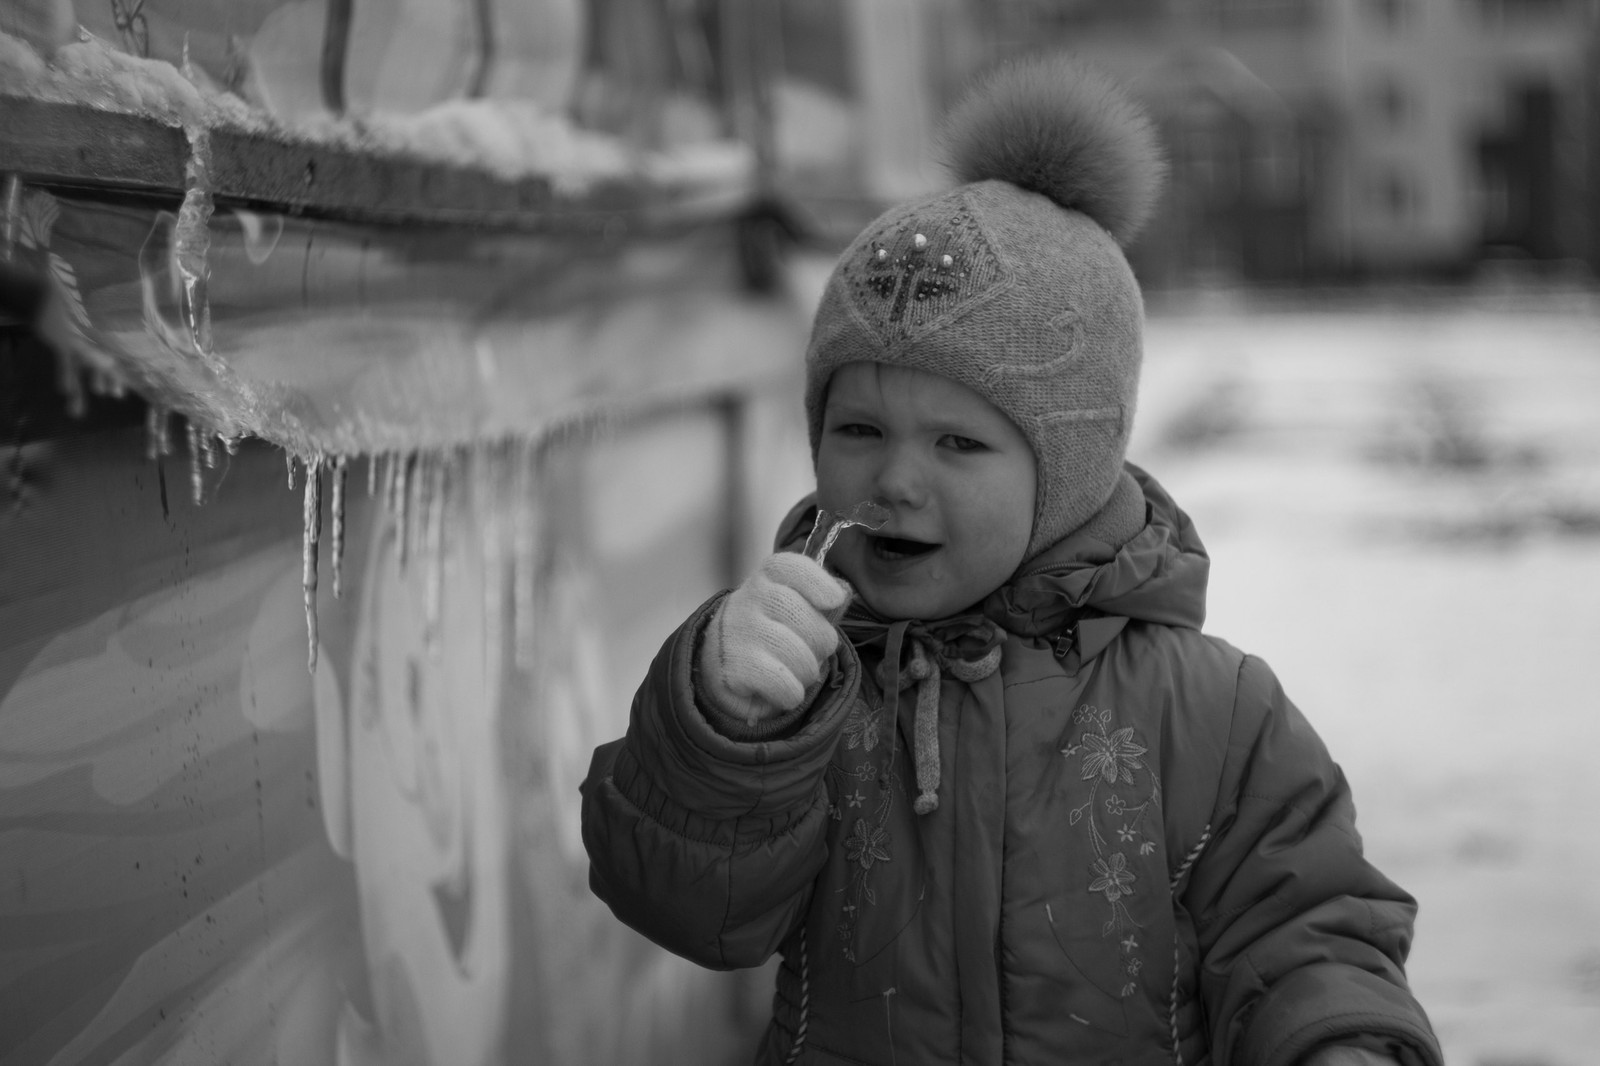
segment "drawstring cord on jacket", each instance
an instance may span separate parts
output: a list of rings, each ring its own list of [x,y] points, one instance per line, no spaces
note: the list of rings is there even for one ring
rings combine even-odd
[[[934,626],[901,619],[887,624],[863,617],[846,618],[841,627],[857,646],[873,645],[882,639],[885,653],[877,671],[882,692],[898,704],[899,691],[916,685],[913,725],[913,759],[918,792],[913,805],[916,813],[923,816],[938,808],[941,777],[938,719],[942,667],[968,685],[993,675],[1000,661],[1002,636],[997,626],[982,616],[968,614]],[[910,659],[902,665],[903,651],[908,637],[910,641]]]

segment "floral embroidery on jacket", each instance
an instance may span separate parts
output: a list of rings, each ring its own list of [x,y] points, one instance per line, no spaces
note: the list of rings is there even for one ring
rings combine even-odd
[[[1136,878],[1132,871],[1128,870],[1125,856],[1119,852],[1111,854],[1109,862],[1104,859],[1096,860],[1092,868],[1099,877],[1089,885],[1089,892],[1103,892],[1108,900],[1114,904],[1124,895],[1132,894],[1132,883]]]
[[[866,752],[872,752],[879,742],[884,713],[882,708],[868,708],[865,701],[858,701],[850,713],[843,728],[846,746],[850,749],[860,748]]]
[[[892,736],[883,736],[887,712],[882,703],[861,698],[850,711],[844,727],[845,749],[859,752],[855,765],[831,764],[828,770],[836,800],[829,809],[835,821],[843,821],[848,808],[855,820],[843,843],[844,858],[850,865],[848,881],[839,891],[848,893],[837,930],[846,960],[856,962],[854,944],[856,923],[862,906],[874,906],[878,900],[870,882],[874,866],[892,861],[891,841],[887,823],[900,782],[896,764],[897,746]],[[876,749],[880,751],[875,757],[868,757]]]
[[[1140,927],[1124,900],[1138,891],[1138,877],[1129,865],[1127,850],[1149,856],[1156,848],[1151,818],[1160,809],[1160,781],[1143,758],[1149,750],[1133,727],[1112,728],[1112,711],[1085,704],[1073,713],[1068,735],[1078,728],[1082,730],[1059,750],[1067,760],[1081,759],[1079,780],[1089,787],[1083,802],[1069,811],[1068,824],[1087,832],[1095,858],[1087,870],[1086,892],[1103,898],[1110,914],[1101,929],[1104,936],[1117,935],[1125,973],[1120,995],[1126,997],[1137,992],[1136,978],[1143,968],[1137,932]]]
[[[1143,768],[1140,758],[1148,749],[1132,739],[1134,731],[1132,727],[1124,727],[1107,736],[1103,734],[1085,733],[1082,738],[1083,745],[1092,751],[1084,760],[1083,777],[1086,781],[1099,775],[1107,785],[1115,785],[1119,779],[1126,784],[1134,784],[1133,770]]]
[[[846,854],[848,859],[859,864],[863,871],[869,870],[875,861],[890,861],[890,856],[887,850],[888,833],[882,826],[869,826],[865,818],[858,818],[851,836],[845,842]],[[871,894],[870,888],[867,893],[870,901]]]

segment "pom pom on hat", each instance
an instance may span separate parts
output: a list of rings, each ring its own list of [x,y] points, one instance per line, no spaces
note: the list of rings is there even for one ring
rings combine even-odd
[[[1166,170],[1154,127],[1142,109],[1104,75],[1060,57],[1035,57],[1006,63],[975,86],[946,119],[943,139],[948,168],[962,184],[997,179],[1046,196],[1064,208],[1077,210],[1094,220],[1125,248],[1154,211]]]

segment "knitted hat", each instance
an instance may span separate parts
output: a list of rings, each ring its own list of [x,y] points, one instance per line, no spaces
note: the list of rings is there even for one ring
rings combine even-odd
[[[1030,559],[1088,520],[1107,502],[1120,473],[1132,421],[1142,353],[1142,298],[1122,250],[1152,212],[1165,170],[1152,125],[1141,109],[1101,75],[1058,59],[1031,59],[1003,67],[968,94],[947,119],[944,137],[950,169],[961,184],[950,191],[897,206],[870,223],[835,264],[818,308],[806,357],[806,405],[814,459],[819,445],[828,382],[837,367],[859,360],[926,370],[955,380],[986,398],[1020,427],[1039,467],[1035,517],[1026,556]]]

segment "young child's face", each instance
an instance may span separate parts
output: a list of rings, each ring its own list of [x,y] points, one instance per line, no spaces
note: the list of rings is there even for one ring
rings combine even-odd
[[[892,510],[888,523],[874,534],[854,526],[843,534],[827,558],[877,613],[890,618],[940,619],[971,607],[1011,576],[1021,562],[1031,535],[1036,494],[1036,462],[1030,447],[1014,423],[982,396],[953,380],[924,371],[861,361],[843,366],[831,377],[817,460],[818,502],[824,509],[844,510],[863,500],[874,499]]]

